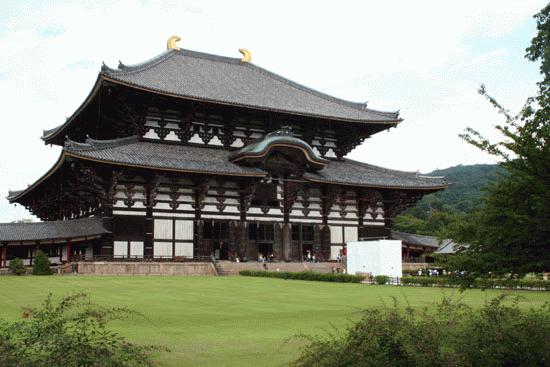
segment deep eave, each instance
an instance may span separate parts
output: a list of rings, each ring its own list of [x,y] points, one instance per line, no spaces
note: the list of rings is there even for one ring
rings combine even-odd
[[[348,101],[334,97],[304,86],[250,63],[243,63],[238,59],[187,50],[170,50],[146,62],[133,66],[119,65],[119,69],[112,69],[104,65],[101,70],[92,89],[80,107],[62,124],[57,127],[44,131],[42,138],[46,143],[51,143],[63,133],[66,129],[96,96],[103,83],[107,82],[145,92],[178,99],[210,103],[220,105],[306,117],[335,122],[349,122],[394,127],[402,121],[398,112],[385,112],[366,108],[366,104]],[[150,80],[143,78],[143,82],[136,83],[135,76],[141,73],[145,73],[174,57],[197,59],[213,65],[231,66],[231,71],[243,74],[232,76],[234,84],[244,79],[260,75],[261,80],[266,81],[264,86],[257,86],[255,91],[250,91],[248,98],[235,97],[238,91],[248,86],[243,80],[243,88],[229,89],[225,91],[227,98],[222,98],[210,92],[214,86],[216,78],[204,85],[197,81],[199,92],[192,92],[170,88],[174,78],[178,77],[178,70],[159,71],[157,77]],[[201,70],[187,71],[187,76],[200,75]],[[254,100],[250,95],[254,96],[264,93],[264,100]],[[304,98],[303,104],[292,104],[300,95]],[[298,97],[292,98],[285,96],[289,92],[295,91]],[[163,79],[164,87],[154,85]],[[261,84],[248,81],[248,85]],[[167,75],[161,72],[169,72],[175,76]],[[218,83],[223,86],[229,83]],[[288,88],[286,92],[280,88]],[[336,113],[326,112],[332,110]],[[314,102],[318,103],[317,107]]]
[[[238,59],[183,49],[177,50],[171,49],[146,62],[131,66],[120,63],[118,70],[103,66],[101,74],[113,82],[120,82],[152,91],[203,101],[306,116],[336,120],[372,123],[399,123],[399,112],[385,112],[367,108],[366,103],[352,102],[331,96],[300,84],[248,62],[242,62]]]
[[[264,178],[269,173],[259,168],[240,166],[229,161],[230,152],[220,149],[207,148],[195,146],[176,145],[139,141],[136,136],[108,141],[95,141],[90,139],[85,143],[68,142],[57,161],[50,170],[34,183],[24,190],[13,192],[7,197],[10,202],[16,202],[32,191],[63,166],[67,158],[113,166],[136,168],[164,172],[173,172],[204,175],[216,175],[230,177]],[[341,160],[329,160],[325,167],[317,172],[306,172],[302,178],[308,182],[342,186],[387,189],[412,190],[424,192],[433,192],[446,188],[448,184],[443,177],[429,177],[410,172],[397,171],[347,159]]]

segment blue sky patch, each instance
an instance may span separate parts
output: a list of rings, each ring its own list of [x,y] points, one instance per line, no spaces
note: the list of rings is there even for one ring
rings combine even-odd
[[[51,37],[56,37],[61,35],[66,32],[65,31],[61,26],[48,26],[44,28],[43,28],[38,31],[38,34],[42,37],[48,38]]]

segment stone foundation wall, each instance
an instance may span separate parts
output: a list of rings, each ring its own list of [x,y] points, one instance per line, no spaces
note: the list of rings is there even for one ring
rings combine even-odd
[[[265,263],[268,271],[295,272],[311,271],[322,273],[332,273],[332,267],[343,267],[343,265],[339,263],[314,263],[288,262],[277,262],[269,263]],[[239,263],[227,261],[221,261],[217,263],[217,265],[223,273],[223,275],[238,275],[241,270],[264,270],[264,263],[258,262],[243,262]]]
[[[211,263],[204,262],[190,263],[151,262],[78,262],[77,267],[78,274],[101,275],[191,275],[216,275],[216,271]]]

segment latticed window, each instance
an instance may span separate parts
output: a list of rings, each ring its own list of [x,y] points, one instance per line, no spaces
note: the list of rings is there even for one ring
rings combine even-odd
[[[312,225],[302,225],[302,240],[305,241],[310,242],[314,241],[314,229]]]
[[[259,224],[258,229],[258,240],[261,241],[273,241],[274,239],[274,235],[273,224]]]

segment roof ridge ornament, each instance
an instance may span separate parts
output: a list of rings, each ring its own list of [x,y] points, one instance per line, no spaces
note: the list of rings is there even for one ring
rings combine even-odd
[[[167,41],[167,50],[173,49],[178,51],[181,49],[175,44],[181,40],[181,37],[177,35],[172,35],[174,36],[169,37]]]
[[[250,63],[251,61],[251,53],[248,49],[242,48],[240,48],[239,51],[243,56],[241,59],[241,62],[246,63]]]
[[[292,127],[288,125],[285,125],[280,128],[280,129],[276,131],[277,135],[283,135],[290,136],[294,136]]]

